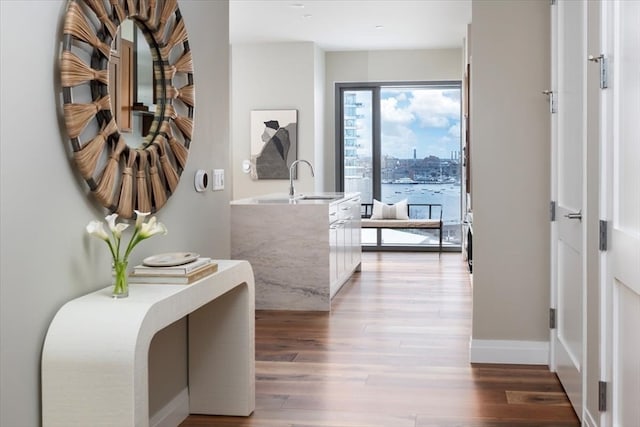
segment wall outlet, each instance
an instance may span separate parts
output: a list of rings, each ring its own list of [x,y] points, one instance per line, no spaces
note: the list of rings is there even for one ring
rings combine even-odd
[[[224,169],[214,169],[213,172],[213,181],[212,190],[215,191],[219,191],[224,190]]]

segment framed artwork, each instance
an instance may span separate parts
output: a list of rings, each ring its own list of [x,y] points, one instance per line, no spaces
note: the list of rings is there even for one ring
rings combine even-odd
[[[289,167],[297,158],[297,110],[253,110],[251,114],[251,175],[253,179],[289,179]]]

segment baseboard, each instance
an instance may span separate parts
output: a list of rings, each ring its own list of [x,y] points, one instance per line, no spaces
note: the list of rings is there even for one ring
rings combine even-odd
[[[583,427],[598,427],[598,423],[595,420],[598,418],[594,418],[591,414],[588,409],[585,409],[583,413],[583,421],[582,423]]]
[[[472,339],[470,345],[470,363],[477,363],[523,364],[548,365],[549,357],[549,343],[545,341],[486,340],[480,340]]]
[[[152,427],[174,427],[178,425],[188,417],[189,413],[189,399],[188,388],[184,388],[180,393],[173,398],[170,402],[155,413],[150,419],[149,424]]]

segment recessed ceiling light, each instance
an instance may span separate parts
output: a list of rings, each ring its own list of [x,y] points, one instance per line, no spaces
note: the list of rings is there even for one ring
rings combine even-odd
[[[384,26],[382,25],[376,25],[375,28],[376,30],[380,30],[384,28]]]
[[[302,16],[304,17],[302,18],[308,19],[312,17],[314,15],[310,14],[306,14]]]
[[[290,5],[292,6],[291,7],[295,8],[299,8],[301,9],[305,7],[304,4],[300,3],[294,3]]]

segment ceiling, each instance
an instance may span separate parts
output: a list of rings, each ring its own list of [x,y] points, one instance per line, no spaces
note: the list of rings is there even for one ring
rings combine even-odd
[[[467,25],[471,20],[471,0],[230,0],[230,44],[312,41],[325,51],[407,49],[429,49],[462,47]]]

